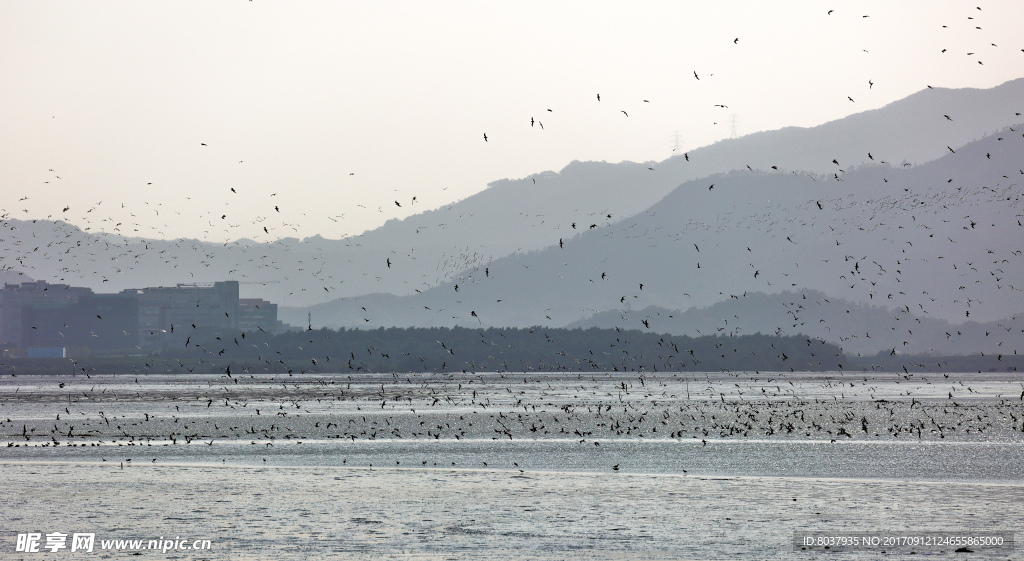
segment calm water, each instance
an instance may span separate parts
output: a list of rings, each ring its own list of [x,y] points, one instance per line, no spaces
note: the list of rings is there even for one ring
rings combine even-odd
[[[957,532],[1016,529],[1024,518],[1024,411],[1021,382],[1004,374],[940,375],[647,374],[615,375],[468,374],[455,376],[377,376],[147,377],[123,376],[9,377],[0,382],[0,467],[11,490],[0,503],[0,521],[5,533],[0,558],[38,558],[15,551],[15,536],[27,532],[96,532],[98,540],[171,537],[212,540],[212,551],[141,552],[150,556],[189,559],[453,558],[702,559],[876,558],[897,553],[793,551],[793,532]],[[1020,558],[1017,550],[976,550],[974,558]],[[943,559],[952,549],[932,548],[915,553]],[[125,550],[90,554],[120,558]],[[65,550],[50,556],[90,556]]]

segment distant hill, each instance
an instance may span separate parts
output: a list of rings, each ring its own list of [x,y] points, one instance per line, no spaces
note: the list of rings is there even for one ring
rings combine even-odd
[[[1013,353],[1013,349],[1024,349],[1024,314],[987,323],[967,322],[954,325],[947,321],[884,307],[853,303],[812,290],[795,292],[785,291],[776,294],[750,293],[735,296],[705,308],[693,307],[685,311],[649,307],[642,310],[631,309],[600,312],[571,324],[570,328],[618,328],[692,336],[730,334],[802,335],[836,344],[846,353],[872,355],[882,351],[894,352],[898,355],[948,355]]]
[[[0,286],[7,283],[14,284],[19,284],[23,282],[30,282],[35,280],[14,268],[6,268],[0,269]]]
[[[647,210],[611,225],[579,229],[579,235],[542,250],[519,253],[464,271],[457,279],[410,296],[370,295],[343,299],[312,307],[314,322],[331,327],[424,326],[490,326],[567,325],[598,312],[655,307],[671,310],[708,306],[746,292],[816,291],[857,304],[878,306],[954,323],[995,321],[1024,310],[1022,239],[1024,137],[1020,130],[1008,129],[961,147],[949,147],[944,157],[918,166],[873,165],[856,168],[833,164],[834,172],[820,175],[771,169],[735,171],[685,183]],[[883,348],[900,346],[905,337],[887,333]],[[828,326],[843,333],[842,325]]]
[[[265,244],[244,240],[223,244],[187,240],[155,240],[84,231],[60,221],[2,219],[6,234],[0,240],[0,258],[35,278],[86,285],[98,291],[113,292],[125,288],[232,279],[242,281],[242,296],[260,296],[288,306],[308,306],[339,298],[379,293],[406,296],[444,283],[473,278],[502,257],[522,258],[530,252],[582,239],[584,230],[608,234],[608,226],[649,209],[683,183],[736,170],[759,170],[764,174],[799,170],[803,173],[849,176],[854,166],[881,162],[921,164],[1020,120],[1024,95],[1024,78],[989,89],[927,89],[879,109],[867,111],[812,128],[787,128],[722,141],[658,163],[573,162],[558,172],[542,172],[524,178],[496,180],[480,193],[453,204],[386,224],[364,234],[342,240],[288,238]],[[711,215],[722,208],[709,199],[697,217],[705,223],[719,223],[729,217]],[[524,308],[513,313],[519,324],[545,320],[545,315]],[[551,315],[556,323],[572,321],[580,317],[575,305]],[[131,232],[131,225],[122,225],[118,231]],[[680,307],[684,303],[670,300],[665,303]],[[849,214],[847,220],[869,219]],[[832,200],[822,192],[811,195]],[[968,186],[976,185],[960,174]],[[687,188],[697,189],[702,180]]]

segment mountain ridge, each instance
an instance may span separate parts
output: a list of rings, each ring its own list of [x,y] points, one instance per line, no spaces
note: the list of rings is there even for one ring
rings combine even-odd
[[[1024,308],[1022,288],[1013,283],[1024,276],[1024,262],[1019,246],[1023,200],[1017,183],[1024,149],[1024,134],[1008,128],[921,166],[877,165],[838,170],[830,176],[767,170],[735,171],[685,183],[646,211],[608,226],[595,227],[550,248],[514,254],[464,271],[458,278],[408,297],[367,295],[313,308],[314,314],[327,326],[382,325],[405,317],[401,325],[564,326],[596,312],[622,308],[627,300],[634,309],[652,306],[675,310],[710,305],[730,294],[798,288],[820,290],[834,297],[862,303],[879,302],[954,322],[959,318],[988,322]],[[365,300],[377,307],[360,319],[348,303]]]
[[[814,175],[843,173],[872,160],[897,163],[940,158],[950,146],[958,150],[972,138],[1015,122],[1024,94],[1024,78],[987,89],[927,89],[879,108],[808,128],[788,127],[721,141],[657,163],[570,162],[558,172],[543,172],[516,179],[491,181],[488,188],[461,201],[406,218],[350,238],[331,240],[315,236],[258,243],[244,237],[229,243],[212,243],[191,239],[155,240],[98,232],[61,222],[15,220],[5,215],[8,236],[0,241],[3,257],[27,275],[56,282],[75,282],[103,292],[127,288],[230,279],[243,281],[243,295],[263,297],[286,306],[310,306],[334,299],[384,292],[404,296],[467,277],[500,258],[524,254],[576,239],[593,224],[600,229],[647,210],[685,183],[740,169],[798,169]]]

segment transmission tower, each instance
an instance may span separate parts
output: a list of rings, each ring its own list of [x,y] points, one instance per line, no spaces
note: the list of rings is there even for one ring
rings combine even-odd
[[[730,128],[731,132],[730,134],[730,138],[738,138],[737,127],[738,122],[734,113],[731,116]]]
[[[682,148],[682,143],[680,137],[679,131],[677,129],[674,134],[674,144],[673,155],[683,155]]]

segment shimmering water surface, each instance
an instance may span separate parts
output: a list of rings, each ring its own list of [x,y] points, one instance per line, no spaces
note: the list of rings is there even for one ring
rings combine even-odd
[[[210,539],[215,547],[209,552],[140,552],[167,558],[254,559],[388,558],[701,559],[875,558],[904,552],[857,551],[841,553],[793,551],[793,532],[1016,530],[1024,516],[1024,385],[1010,373],[948,375],[742,373],[621,373],[574,375],[492,373],[451,375],[293,376],[15,376],[0,380],[0,466],[10,490],[0,502],[0,520],[6,532],[0,558],[20,558],[13,545],[17,533],[95,531],[99,537],[128,539],[167,536]],[[1017,550],[976,550],[974,558],[1020,558]],[[940,558],[953,552],[934,549],[914,553]],[[123,551],[93,553],[101,558],[128,555]]]

